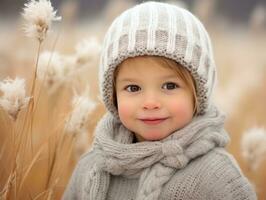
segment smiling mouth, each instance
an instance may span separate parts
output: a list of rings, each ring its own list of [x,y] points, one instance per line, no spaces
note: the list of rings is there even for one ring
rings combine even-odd
[[[156,125],[161,123],[167,119],[169,118],[154,118],[152,119],[139,119],[144,123],[150,125]]]

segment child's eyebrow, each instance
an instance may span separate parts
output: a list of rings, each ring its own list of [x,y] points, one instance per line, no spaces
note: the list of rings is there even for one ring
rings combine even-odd
[[[168,79],[173,78],[178,79],[178,76],[176,74],[172,74],[170,75],[163,76],[160,78],[164,79]]]
[[[138,79],[126,78],[121,78],[123,79],[119,79],[116,81],[123,82],[136,82],[137,80]]]
[[[136,82],[140,79],[130,78],[121,78],[123,79],[119,79],[116,81],[123,82]],[[172,74],[170,75],[161,76],[158,78],[163,79],[178,79],[178,76],[174,74]]]

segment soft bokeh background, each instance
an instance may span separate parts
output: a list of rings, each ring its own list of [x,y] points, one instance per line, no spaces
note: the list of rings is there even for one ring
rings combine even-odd
[[[266,198],[266,171],[264,167],[266,163],[266,158],[256,170],[251,170],[248,163],[243,159],[241,149],[241,138],[244,132],[253,127],[266,127],[266,107],[265,103],[266,95],[266,16],[265,12],[266,6],[264,0],[186,0],[182,1],[166,1],[175,4],[182,5],[199,17],[206,27],[212,39],[214,52],[218,70],[218,82],[214,98],[216,102],[227,114],[226,127],[231,137],[231,142],[228,149],[235,157],[244,173],[249,179],[256,189],[258,196],[261,200]],[[119,13],[131,6],[142,1],[124,0],[53,0],[52,4],[58,11],[58,15],[62,16],[63,21],[53,24],[52,31],[44,43],[42,50],[53,50],[54,43],[56,45],[54,50],[67,55],[74,54],[76,44],[82,40],[92,36],[97,38],[101,44],[105,32],[112,21]],[[33,148],[47,142],[55,149],[58,145],[54,135],[58,127],[62,126],[66,115],[71,109],[71,98],[73,89],[81,91],[89,85],[91,98],[97,102],[98,106],[91,115],[87,123],[89,139],[88,144],[92,142],[94,126],[106,110],[98,99],[97,71],[98,58],[91,67],[84,71],[70,87],[61,87],[56,94],[50,95],[44,91],[41,96],[40,103],[37,111],[33,136]],[[23,22],[20,15],[25,0],[0,0],[0,81],[7,77],[14,77],[18,75],[27,79],[31,78],[37,52],[37,42],[24,36],[22,29]],[[45,177],[52,176],[47,174],[47,151],[35,165],[26,181],[28,185],[23,194],[23,199],[33,198],[40,194],[47,181]],[[63,146],[56,158],[58,175],[59,180],[56,182],[54,199],[59,199],[66,185],[79,156],[72,152],[70,161],[65,155],[69,150],[67,146]],[[0,145],[1,149],[0,156],[0,165],[2,169],[0,176],[0,189],[1,191],[8,175],[9,169],[7,158],[4,153],[3,146],[8,137],[5,133],[10,123],[4,112],[0,108]],[[12,148],[6,145],[5,149]]]

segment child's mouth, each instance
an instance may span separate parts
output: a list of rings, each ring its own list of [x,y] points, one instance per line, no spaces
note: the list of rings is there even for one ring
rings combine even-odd
[[[168,118],[150,118],[146,119],[139,119],[146,124],[151,125],[156,125],[161,123],[167,119]]]

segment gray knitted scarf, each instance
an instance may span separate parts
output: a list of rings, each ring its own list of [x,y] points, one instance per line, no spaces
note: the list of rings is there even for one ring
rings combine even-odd
[[[183,168],[193,159],[206,153],[216,147],[224,147],[229,141],[228,133],[223,129],[224,121],[224,116],[213,106],[207,113],[202,116],[194,117],[191,123],[185,127],[177,131],[160,141],[146,141],[137,143],[133,143],[133,134],[127,129],[109,113],[104,116],[98,124],[96,130],[95,141],[91,150],[97,154],[97,161],[87,177],[86,196],[91,200],[105,200],[108,191],[110,179],[110,174],[124,176],[130,178],[135,178],[139,177],[139,187],[136,196],[136,200],[154,200],[158,199],[164,184],[168,182],[177,170]]]

